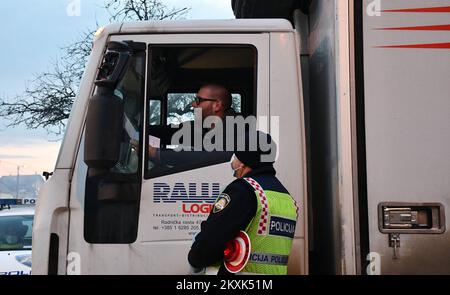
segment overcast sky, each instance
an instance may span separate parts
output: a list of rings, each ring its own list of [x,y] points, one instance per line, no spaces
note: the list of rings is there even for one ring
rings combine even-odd
[[[95,30],[97,21],[100,25],[108,24],[108,14],[103,8],[105,0],[1,0],[0,5],[0,39],[2,43],[0,47],[0,96],[12,99],[16,95],[24,91],[26,83],[34,78],[37,73],[50,69],[52,64],[62,53],[61,48],[78,40],[82,32],[88,30]],[[61,139],[42,130],[28,130],[23,126],[12,128],[6,127],[7,122],[0,118],[0,176],[5,175],[16,174],[19,165],[21,174],[40,174],[44,171],[53,171],[59,148]],[[234,18],[231,8],[231,0],[162,0],[168,7],[191,7],[186,19],[227,19]],[[68,5],[80,2],[80,14],[75,16],[69,16]]]

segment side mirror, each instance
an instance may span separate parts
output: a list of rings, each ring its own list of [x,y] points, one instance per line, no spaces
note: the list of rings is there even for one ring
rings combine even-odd
[[[97,87],[107,88],[111,89],[115,89],[120,81],[123,77],[127,69],[133,50],[130,45],[126,42],[118,42],[112,41],[108,43],[106,52],[99,70],[96,81],[94,82]]]
[[[101,169],[111,169],[119,160],[122,137],[124,116],[124,103],[122,99],[116,96],[114,92],[120,82],[123,78],[129,66],[133,54],[145,50],[146,46],[144,43],[137,43],[130,41],[118,42],[112,41],[108,43],[106,51],[96,79],[94,83],[97,87],[96,93],[90,100],[87,114],[84,153],[84,161],[90,168]]]
[[[107,50],[105,54],[96,79],[95,84],[97,88],[96,94],[90,99],[87,116],[86,125],[84,155],[84,161],[90,168],[105,169],[111,168],[119,161],[123,116],[123,101],[113,93],[115,89],[122,78],[127,68],[131,56],[131,52],[127,43],[121,42],[110,42],[107,46]]]
[[[112,89],[104,88],[99,88],[98,93],[91,98],[87,115],[84,152],[84,161],[90,168],[107,169],[111,168],[118,162],[120,154],[120,146],[122,139],[124,108],[122,100],[114,94]]]

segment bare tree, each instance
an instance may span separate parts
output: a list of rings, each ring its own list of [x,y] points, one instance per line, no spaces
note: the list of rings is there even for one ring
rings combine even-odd
[[[93,33],[87,32],[82,34],[82,39],[71,45],[63,48],[64,56],[53,64],[51,70],[36,75],[35,79],[28,82],[25,91],[21,94],[8,101],[0,98],[0,116],[9,119],[8,127],[23,124],[30,129],[44,128],[48,131],[56,134],[60,134],[64,131],[66,120],[69,116],[73,102],[76,96],[81,79],[91,48],[91,41],[93,38]]]
[[[66,122],[76,95],[91,48],[94,33],[90,31],[83,33],[79,41],[64,48],[62,57],[52,65],[51,70],[36,75],[35,79],[27,83],[25,92],[10,99],[0,98],[0,116],[8,120],[8,127],[24,124],[29,129],[43,128],[52,133],[60,134],[64,131]],[[106,0],[104,8],[108,10],[111,22],[176,19],[180,18],[188,12],[189,8],[169,8],[159,0]]]
[[[180,8],[173,8],[169,9],[159,0],[112,0],[107,3],[106,8],[107,9],[114,12],[110,12],[111,20],[118,21],[116,20],[126,21],[141,20],[139,21],[152,20],[167,20],[179,18],[180,16],[184,14],[188,11],[188,7]]]

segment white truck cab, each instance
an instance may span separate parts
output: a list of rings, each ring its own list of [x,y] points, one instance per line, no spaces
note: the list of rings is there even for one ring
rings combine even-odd
[[[199,157],[193,152],[183,152],[183,157],[167,165],[159,165],[148,158],[147,147],[156,139],[162,154],[168,143],[163,140],[172,123],[179,123],[193,114],[190,105],[199,87],[209,81],[224,84],[233,93],[234,111],[247,116],[252,115],[261,120],[260,127],[266,131],[276,130],[280,155],[276,163],[278,176],[301,207],[289,268],[291,273],[307,273],[306,222],[305,162],[302,110],[302,94],[297,34],[287,20],[232,20],[226,21],[190,21],[125,23],[108,26],[97,33],[92,52],[69,122],[53,176],[43,187],[39,197],[33,243],[35,252],[33,273],[130,274],[187,274],[189,270],[187,257],[194,235],[199,232],[201,221],[205,220],[217,196],[233,178],[230,169],[231,154],[225,157],[219,152],[211,152]],[[110,91],[106,81],[96,82],[110,64],[115,64],[127,63],[123,73],[117,74],[118,82]],[[101,137],[105,148],[117,146],[117,157],[110,166],[108,157],[95,155],[98,144],[92,142]],[[102,106],[102,93],[109,91],[114,94],[116,104]],[[107,113],[89,116],[88,107],[91,100],[89,111],[107,108]],[[139,149],[130,145],[131,138],[139,141]],[[119,138],[119,146],[108,139]],[[112,77],[116,72],[105,74]]]

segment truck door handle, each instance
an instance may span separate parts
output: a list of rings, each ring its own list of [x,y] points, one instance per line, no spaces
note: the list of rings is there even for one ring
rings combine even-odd
[[[439,203],[381,203],[379,206],[379,228],[380,232],[390,234],[395,233],[399,234],[403,233],[416,234],[441,234],[445,232],[445,217],[444,206]]]

